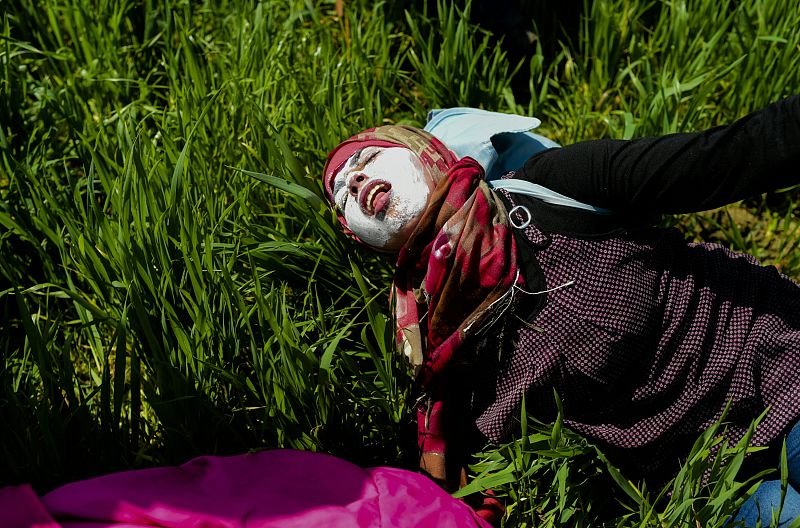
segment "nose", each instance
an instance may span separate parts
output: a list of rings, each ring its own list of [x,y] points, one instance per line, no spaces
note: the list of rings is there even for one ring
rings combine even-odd
[[[354,173],[350,178],[348,183],[348,187],[349,193],[353,196],[357,196],[361,186],[366,182],[368,178],[365,174],[361,173]]]

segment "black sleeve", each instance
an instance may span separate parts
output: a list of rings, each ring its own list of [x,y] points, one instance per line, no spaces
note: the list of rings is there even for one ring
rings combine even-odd
[[[717,127],[702,132],[676,134],[660,137],[629,140],[600,140],[581,142],[561,148],[547,150],[529,159],[517,176],[539,184],[583,202],[614,210],[639,214],[684,213],[711,209],[768,191],[800,184],[800,96],[796,95],[748,115],[730,125]]]

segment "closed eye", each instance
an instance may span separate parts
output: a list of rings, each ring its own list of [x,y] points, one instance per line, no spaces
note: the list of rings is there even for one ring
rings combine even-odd
[[[367,158],[362,162],[360,162],[361,168],[362,171],[380,152],[382,150],[377,148],[370,152]]]

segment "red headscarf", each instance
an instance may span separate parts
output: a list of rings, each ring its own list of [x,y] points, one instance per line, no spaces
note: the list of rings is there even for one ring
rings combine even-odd
[[[419,370],[418,376],[423,389],[434,397],[422,408],[418,409],[419,444],[423,454],[423,466],[433,477],[444,479],[444,435],[440,422],[444,404],[434,387],[467,340],[492,321],[503,306],[513,285],[520,280],[515,242],[504,206],[483,180],[483,168],[469,156],[459,160],[438,140],[423,130],[404,126],[384,126],[365,131],[346,140],[330,153],[324,171],[324,184],[329,200],[333,201],[332,188],[335,175],[355,152],[368,146],[405,147],[417,155],[426,173],[436,184],[417,226],[398,253],[394,289],[398,346]],[[339,219],[347,229],[346,221],[340,213]]]

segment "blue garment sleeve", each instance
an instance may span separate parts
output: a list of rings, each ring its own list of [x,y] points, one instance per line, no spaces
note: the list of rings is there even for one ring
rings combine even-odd
[[[535,183],[519,179],[500,179],[504,174],[520,169],[527,160],[538,153],[559,145],[542,136],[528,132],[540,124],[537,118],[493,112],[472,108],[456,108],[431,110],[425,130],[434,135],[460,158],[468,156],[476,160],[483,168],[491,189],[504,189],[514,194],[522,194],[548,203],[590,211],[599,214],[609,214],[609,211],[585,204]]]
[[[468,156],[473,158],[482,166],[488,181],[497,179],[507,172],[517,170],[532,156],[546,149],[558,147],[557,143],[529,131],[539,126],[540,120],[536,118],[495,112],[472,108],[459,107],[446,109],[436,109],[429,112],[428,121],[424,129],[436,137],[460,158]]]

